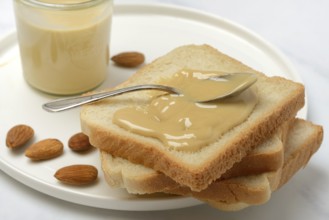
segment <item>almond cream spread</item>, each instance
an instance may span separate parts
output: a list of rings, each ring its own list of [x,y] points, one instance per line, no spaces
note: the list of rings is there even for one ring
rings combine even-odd
[[[257,102],[255,85],[240,94],[236,96],[219,101],[215,101],[207,103],[198,103],[193,101],[190,97],[195,97],[196,95],[200,98],[213,97],[226,93],[233,88],[240,82],[250,76],[247,72],[244,77],[234,77],[229,80],[214,81],[204,79],[217,75],[223,75],[223,72],[189,70],[185,69],[178,72],[170,79],[163,80],[159,83],[176,87],[183,91],[184,95],[169,94],[161,95],[153,95],[149,104],[142,106],[127,107],[116,111],[113,118],[113,122],[119,126],[134,133],[146,136],[153,137],[158,139],[171,149],[191,151],[195,151],[213,142],[226,132],[246,120],[253,110]]]
[[[24,72],[24,77],[29,84],[38,89],[49,93],[62,95],[77,94],[94,88],[104,81],[108,72],[109,58],[109,30],[112,12],[107,0],[102,3],[94,6],[65,11],[58,7],[58,9],[50,9],[46,7],[23,7],[25,4],[16,4],[16,21],[20,46],[21,59]],[[86,0],[43,0],[42,3],[67,4],[71,4],[87,2]]]

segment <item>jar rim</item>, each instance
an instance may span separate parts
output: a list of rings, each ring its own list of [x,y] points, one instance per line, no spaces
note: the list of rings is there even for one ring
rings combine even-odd
[[[57,10],[71,10],[87,8],[93,6],[94,6],[106,1],[111,1],[109,0],[82,0],[81,2],[71,3],[50,3],[37,0],[20,0],[22,3],[33,7],[37,7],[41,8]]]

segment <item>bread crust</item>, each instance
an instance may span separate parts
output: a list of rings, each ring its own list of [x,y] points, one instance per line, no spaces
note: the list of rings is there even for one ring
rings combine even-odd
[[[267,173],[267,180],[269,184],[271,192],[273,192],[279,189],[286,183],[302,168],[307,165],[310,159],[313,155],[320,148],[323,138],[323,127],[301,119],[296,119],[291,128],[292,132],[288,135],[295,137],[293,138],[288,138],[286,144],[287,146],[285,150],[285,158],[283,166],[280,171],[276,172]],[[235,211],[243,209],[253,204],[244,199],[240,200],[235,203],[231,203],[226,201],[220,201],[217,199],[207,197],[201,199],[216,208],[227,211]],[[309,132],[301,132],[301,136],[297,134],[299,129],[309,129]],[[198,198],[195,192],[192,196]],[[262,204],[265,202],[261,202],[256,205]]]
[[[217,180],[206,189],[200,192],[194,192],[186,189],[178,188],[171,193],[182,195],[191,195],[196,198],[204,201],[219,209],[230,210],[237,210],[252,205],[259,205],[265,203],[270,199],[271,193],[277,190],[292,178],[294,174],[308,163],[311,157],[319,148],[323,139],[323,130],[322,126],[316,125],[310,122],[300,119],[295,119],[290,130],[285,148],[285,158],[283,166],[275,172],[269,172],[254,176],[249,176],[234,178],[226,180]],[[309,129],[309,131],[302,131],[298,134],[299,130]],[[239,204],[246,204],[243,206],[239,206]]]
[[[304,85],[279,77],[268,77],[206,45],[198,46],[191,45],[181,47],[149,64],[139,71],[120,87],[130,85],[154,81],[154,76],[150,75],[155,71],[176,72],[182,68],[195,68],[200,61],[194,57],[206,56],[208,62],[202,66],[206,70],[219,67],[228,72],[244,71],[253,72],[259,77],[256,86],[259,91],[260,102],[247,120],[223,135],[219,141],[203,148],[197,152],[175,152],[168,149],[152,138],[138,136],[118,127],[107,128],[96,123],[92,114],[98,114],[113,103],[128,102],[137,97],[132,95],[111,100],[104,100],[98,103],[85,106],[81,112],[81,124],[83,132],[89,136],[91,142],[94,146],[115,156],[124,158],[134,163],[141,164],[163,173],[182,185],[188,186],[194,191],[201,191],[227,171],[237,162],[241,161],[253,147],[259,145],[262,141],[271,136],[280,125],[294,116],[304,104]],[[195,163],[192,163],[190,158],[194,158]],[[106,114],[99,114],[103,117],[107,117]],[[276,97],[271,93],[279,93]],[[196,158],[206,158],[199,161]],[[114,113],[109,110],[108,114]],[[279,95],[285,93],[284,97]]]
[[[129,193],[138,194],[147,194],[166,191],[178,188],[180,185],[164,174],[145,167],[139,164],[134,164],[124,159],[112,156],[106,152],[100,151],[103,172],[109,185],[116,188],[120,188],[123,187],[127,189]],[[222,175],[221,179],[229,179],[234,177],[260,174],[266,172],[276,171],[283,166],[283,146],[282,142],[284,142],[287,135],[282,132],[288,133],[287,127],[288,127],[290,123],[285,123],[272,137],[253,150],[245,157]],[[136,174],[130,170],[133,170],[138,173],[138,178],[134,175]]]
[[[274,172],[267,172],[257,175],[248,175],[222,180],[217,180],[206,189],[200,192],[196,192],[192,191],[187,187],[180,186],[169,178],[161,174],[159,176],[151,175],[149,180],[144,173],[140,171],[129,179],[131,172],[126,174],[121,168],[118,176],[125,179],[125,182],[121,179],[118,187],[124,187],[133,191],[133,193],[140,193],[144,191],[152,190],[152,186],[156,190],[160,189],[164,192],[172,194],[185,195],[189,195],[206,202],[219,209],[228,211],[237,210],[253,205],[263,204],[269,200],[272,192],[278,189],[284,184],[301,168],[306,165],[310,158],[319,148],[323,139],[323,128],[308,121],[300,119],[294,119],[291,123],[284,126],[281,130],[289,129],[286,134],[281,134],[288,140],[281,140],[285,142],[285,155],[284,163]],[[109,162],[106,153],[102,153],[104,173],[106,178],[115,179],[113,172],[109,172],[110,169],[115,169],[115,164]],[[138,177],[143,178],[140,182]],[[159,187],[154,184],[160,184]],[[107,167],[108,163],[111,167]],[[132,165],[135,166],[142,166],[140,165]],[[157,182],[154,182],[154,177]],[[147,181],[150,184],[146,185]]]

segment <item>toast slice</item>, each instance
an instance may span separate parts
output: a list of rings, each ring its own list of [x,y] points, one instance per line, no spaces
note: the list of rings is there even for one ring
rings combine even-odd
[[[270,199],[271,193],[279,188],[284,184],[302,167],[306,165],[310,158],[318,149],[321,144],[323,136],[323,132],[322,127],[301,119],[294,119],[287,134],[287,139],[284,146],[284,163],[276,171],[263,173],[256,175],[243,176],[222,180],[218,180],[213,183],[206,189],[200,192],[192,192],[189,188],[180,186],[157,172],[143,166],[134,164],[126,160],[119,158],[114,158],[105,152],[101,152],[102,166],[105,177],[110,186],[119,186],[127,189],[128,192],[139,193],[149,193],[155,188],[171,194],[190,195],[198,199],[202,200],[219,209],[227,211],[239,210],[247,207],[251,205],[257,205],[265,203]]]
[[[180,184],[189,187],[196,192],[207,188],[209,184],[218,179],[237,162],[241,161],[253,147],[259,145],[262,141],[271,136],[282,123],[295,116],[298,111],[304,104],[304,85],[279,77],[268,77],[207,45],[186,45],[178,48],[159,58],[141,69],[128,80],[116,88],[147,83],[156,83],[161,79],[170,77],[182,69],[197,69],[205,71],[240,72],[250,72],[257,75],[257,81],[254,86],[256,87],[259,102],[247,120],[225,133],[216,141],[193,152],[187,152],[169,149],[156,139],[135,134],[119,127],[112,122],[113,114],[118,110],[129,106],[144,105],[149,102],[149,92],[144,92],[131,93],[83,106],[80,116],[82,131],[88,135],[92,145],[117,157],[121,157],[134,163],[141,164],[163,173]]]
[[[293,124],[290,130],[285,148],[284,164],[280,172],[275,172],[263,174],[267,176],[268,187],[272,192],[277,190],[290,180],[297,171],[306,166],[312,156],[319,148],[322,142],[323,138],[323,128],[320,126],[304,120],[298,119]],[[221,210],[230,211],[235,211],[240,210],[249,206],[255,204],[248,201],[240,196],[237,197],[237,202],[233,203],[229,203],[225,201],[220,201],[217,199],[211,198],[207,198],[203,197],[202,199],[198,196],[195,196],[200,199],[206,202],[212,206]],[[252,191],[248,194],[252,195]]]
[[[164,192],[181,187],[178,183],[162,173],[156,171],[152,169],[139,164],[135,164],[125,159],[118,157],[114,157],[110,154],[104,151],[100,151],[101,162],[104,175],[107,182],[112,188],[125,188],[129,193],[136,194],[149,194],[159,192]],[[290,124],[286,123],[280,127],[272,137],[253,149],[250,153],[239,162],[235,164],[232,168],[228,170],[222,175],[221,179],[227,179],[235,177],[259,174],[266,172],[276,171],[282,167],[284,154],[283,144],[289,125]]]

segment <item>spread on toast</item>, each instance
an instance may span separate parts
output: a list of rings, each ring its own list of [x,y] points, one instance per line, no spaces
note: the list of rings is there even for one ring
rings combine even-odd
[[[153,137],[159,139],[168,147],[177,150],[182,150],[195,151],[219,138],[224,133],[235,126],[243,122],[250,114],[257,103],[257,98],[255,89],[248,89],[242,93],[234,97],[207,103],[200,103],[193,101],[193,97],[198,97],[198,99],[210,99],[222,94],[226,94],[242,82],[248,80],[249,74],[240,74],[229,80],[222,78],[218,78],[222,80],[207,80],[207,78],[224,74],[223,72],[190,70],[184,69],[175,74],[169,79],[164,79],[159,83],[172,86],[182,91],[184,95],[170,94],[162,94],[156,93],[150,100],[149,105],[129,107],[118,110],[114,115],[113,122],[123,128],[141,135]]]

